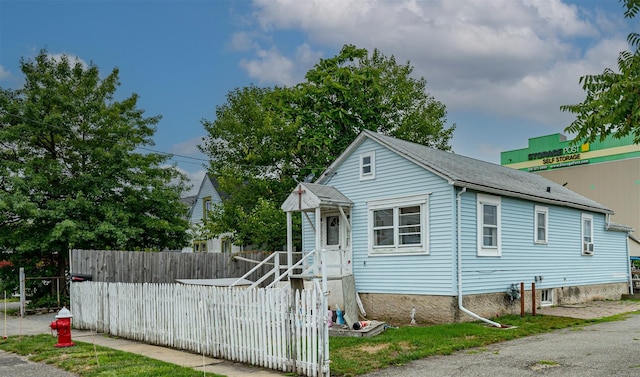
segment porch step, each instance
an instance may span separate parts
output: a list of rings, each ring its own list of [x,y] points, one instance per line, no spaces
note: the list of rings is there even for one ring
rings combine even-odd
[[[316,278],[318,279],[322,279],[322,275],[304,274],[294,274],[290,275],[290,278],[298,279],[309,280]],[[333,275],[331,276],[327,276],[327,280],[340,280],[344,277],[343,276],[337,275]]]

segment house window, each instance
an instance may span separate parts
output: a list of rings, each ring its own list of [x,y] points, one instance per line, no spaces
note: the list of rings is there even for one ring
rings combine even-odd
[[[395,253],[427,253],[428,233],[427,196],[421,195],[401,198],[372,201],[368,203],[369,215],[369,230],[370,252],[374,254]]]
[[[375,152],[373,151],[360,155],[360,180],[366,180],[375,178]]]
[[[227,237],[228,238],[225,238],[221,239],[221,252],[226,253],[230,253],[231,251],[231,239]]]
[[[501,256],[501,201],[499,197],[481,194],[477,194],[477,201],[478,247],[477,256]]]
[[[208,216],[212,208],[212,204],[211,197],[207,197],[203,198],[203,215],[202,219],[206,221],[208,218]]]
[[[553,304],[553,297],[552,290],[550,289],[542,289],[541,292],[541,306],[543,307],[548,306],[552,306]]]
[[[584,214],[581,216],[582,220],[582,255],[592,255],[594,251],[593,238],[593,216],[591,215]]]
[[[205,240],[196,240],[198,241],[193,241],[193,251],[196,252],[207,252],[208,250],[207,245],[207,241]]]
[[[540,206],[535,206],[534,231],[534,243],[546,244],[548,235],[548,208]]]
[[[335,245],[339,245],[340,240],[339,239],[340,233],[339,231],[340,227],[339,220],[339,216],[326,216],[326,245],[329,246]]]

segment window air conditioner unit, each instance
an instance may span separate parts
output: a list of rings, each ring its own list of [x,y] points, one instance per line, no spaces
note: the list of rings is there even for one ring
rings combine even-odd
[[[583,254],[588,255],[592,255],[594,250],[593,243],[589,243],[583,243]]]

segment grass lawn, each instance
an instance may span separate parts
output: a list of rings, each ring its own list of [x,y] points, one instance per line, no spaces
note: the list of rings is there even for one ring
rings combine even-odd
[[[545,316],[506,316],[500,318],[501,323],[509,324],[515,328],[498,329],[481,322],[426,326],[408,326],[388,329],[378,336],[367,338],[345,337],[331,337],[330,342],[331,374],[335,376],[355,376],[394,365],[401,365],[414,360],[434,355],[446,355],[461,350],[485,346],[490,344],[566,328],[580,329],[585,325],[624,319],[624,314],[593,320],[585,320],[561,317]],[[93,344],[76,342],[77,346],[66,348],[54,348],[50,335],[39,336],[13,337],[0,341],[0,349],[10,352],[28,356],[30,360],[50,364],[82,376],[125,376],[188,377],[204,376],[201,372],[148,358],[138,355],[97,346],[95,352]],[[218,376],[208,372],[205,376]]]
[[[99,346],[87,343],[74,341],[77,346],[62,348],[53,347],[54,341],[50,335],[38,335],[36,336],[23,336],[21,340],[17,335],[0,341],[0,349],[28,357],[31,361],[49,364],[84,377],[104,377],[108,376],[145,377],[151,376],[158,377],[198,377],[202,376],[217,377],[222,375],[211,373],[204,373],[191,368],[183,367],[131,353],[111,349]]]

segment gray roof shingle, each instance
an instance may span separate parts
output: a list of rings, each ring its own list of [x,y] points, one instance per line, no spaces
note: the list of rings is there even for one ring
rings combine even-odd
[[[597,202],[572,191],[542,176],[467,157],[453,153],[402,140],[365,130],[357,140],[364,136],[376,141],[402,156],[446,179],[454,185],[484,192],[570,207],[608,214],[613,214],[612,210]]]

